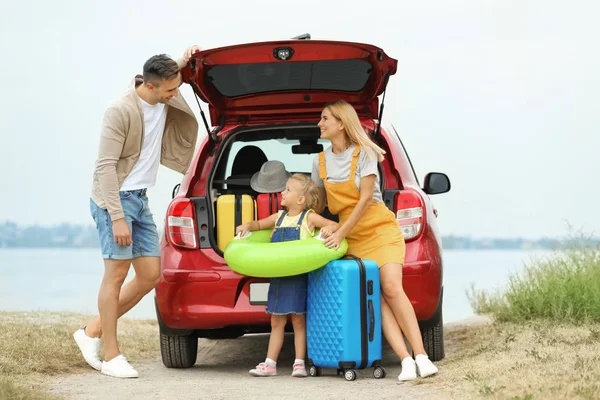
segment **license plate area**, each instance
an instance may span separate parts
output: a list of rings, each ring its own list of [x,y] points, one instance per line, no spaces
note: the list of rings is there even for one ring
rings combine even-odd
[[[249,301],[251,305],[267,305],[267,298],[269,286],[269,283],[250,283],[249,288]]]

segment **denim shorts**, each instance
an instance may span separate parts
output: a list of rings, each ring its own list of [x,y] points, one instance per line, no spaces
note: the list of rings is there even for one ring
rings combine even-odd
[[[97,227],[99,236],[102,255],[104,259],[124,260],[131,259],[143,256],[160,256],[160,252],[158,232],[148,205],[148,200],[145,189],[130,191],[120,191],[120,198],[126,221],[129,227],[132,239],[132,244],[128,246],[119,246],[114,240],[111,217],[107,210],[99,207],[94,201],[90,199],[90,210]]]

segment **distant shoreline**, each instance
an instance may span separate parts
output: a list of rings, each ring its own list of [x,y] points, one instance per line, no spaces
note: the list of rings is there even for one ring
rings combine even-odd
[[[63,223],[52,226],[22,226],[10,221],[0,222],[0,249],[7,248],[43,248],[66,249],[84,248],[97,249],[98,245],[97,229],[93,226],[87,225],[78,225]],[[470,236],[444,235],[442,241],[444,250],[553,250],[575,246],[584,241],[589,244],[596,246],[600,245],[600,238],[579,237],[559,238],[546,238],[529,239],[516,237],[510,238],[474,238]]]
[[[495,251],[499,250],[506,251],[550,251],[556,249],[552,247],[472,247],[468,248],[462,247],[448,247],[444,246],[442,251]],[[0,251],[5,250],[19,249],[24,250],[24,249],[33,250],[99,250],[99,247],[95,246],[56,246],[52,245],[40,246],[27,246],[23,245],[17,246],[2,246],[0,243]]]

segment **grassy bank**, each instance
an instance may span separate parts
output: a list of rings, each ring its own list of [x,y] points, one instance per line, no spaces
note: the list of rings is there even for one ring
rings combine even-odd
[[[472,360],[473,369],[463,377],[481,386],[480,393],[484,395],[507,394],[517,394],[519,388],[527,398],[571,398],[600,399],[600,247],[583,239],[578,246],[559,250],[546,257],[533,259],[526,265],[522,273],[512,275],[506,287],[492,292],[480,291],[473,287],[468,294],[473,308],[478,314],[490,315],[497,323],[479,332],[465,330],[462,354],[451,358],[450,362],[460,362],[464,358]]]
[[[457,399],[475,399],[479,398],[506,399],[600,399],[600,324],[596,323],[585,326],[567,323],[559,324],[549,321],[540,320],[517,323],[500,322],[477,328],[459,328],[448,332],[446,336],[448,355],[440,364],[440,375],[434,379],[420,381],[425,385],[438,385],[444,387],[444,392]]]
[[[490,293],[471,288],[469,295],[472,307],[478,314],[491,314],[499,321],[518,322],[543,319],[552,321],[579,324],[591,322],[600,322],[600,246],[591,247],[587,241],[582,241],[580,246],[558,251],[544,258],[535,259],[525,266],[523,273],[512,275],[506,288]]]
[[[57,398],[44,393],[45,383],[50,377],[66,373],[78,373],[89,372],[90,368],[83,360],[72,338],[73,332],[87,322],[90,318],[79,314],[31,312],[25,313],[16,313],[0,312],[0,399],[53,399]],[[119,327],[122,348],[127,350],[127,355],[134,359],[155,359],[159,354],[156,322],[150,321],[122,320]]]

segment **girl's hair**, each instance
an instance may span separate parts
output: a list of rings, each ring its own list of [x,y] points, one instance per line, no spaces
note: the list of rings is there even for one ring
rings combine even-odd
[[[311,178],[306,175],[297,173],[291,176],[290,179],[294,179],[300,183],[300,194],[306,198],[306,209],[314,209],[318,208],[319,202],[320,200],[318,187]]]
[[[377,158],[380,162],[384,160],[384,155],[386,152],[372,141],[368,136],[362,126],[355,110],[350,104],[342,100],[336,100],[326,104],[324,108],[328,109],[335,118],[341,121],[343,125],[350,142],[365,149],[370,148],[377,154]],[[370,159],[372,158],[371,152],[366,152]]]

